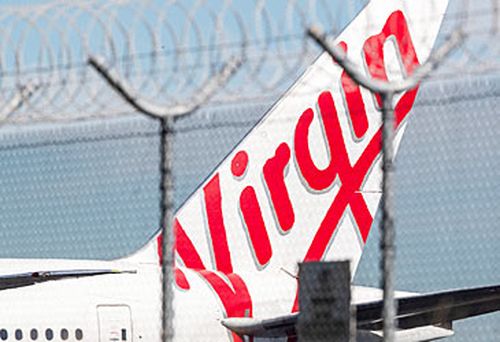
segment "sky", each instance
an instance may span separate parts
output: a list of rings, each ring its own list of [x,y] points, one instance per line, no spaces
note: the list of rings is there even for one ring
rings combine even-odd
[[[125,255],[144,244],[157,229],[159,216],[158,127],[155,122],[136,115],[117,119],[60,125],[42,124],[23,127],[3,127],[0,133],[0,257],[47,257],[110,259]],[[496,70],[477,76],[467,75],[423,83],[396,161],[397,287],[402,290],[429,291],[500,283],[500,149],[498,108],[500,104],[500,72]],[[193,117],[179,120],[176,124],[174,175],[176,183],[175,205],[179,206],[218,163],[260,118],[274,101],[264,100],[242,106],[232,105],[203,109]],[[491,341],[500,334],[500,313],[455,324],[457,335],[452,341]],[[354,281],[359,284],[377,286],[379,282],[378,261],[378,228],[374,225]]]

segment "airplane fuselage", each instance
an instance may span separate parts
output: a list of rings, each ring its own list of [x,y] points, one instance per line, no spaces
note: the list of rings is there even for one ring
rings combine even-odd
[[[12,274],[18,272],[40,270],[106,268],[125,268],[136,271],[136,273],[113,274],[53,281],[0,291],[0,301],[3,305],[0,315],[0,340],[37,340],[71,341],[158,341],[159,337],[161,299],[160,294],[160,269],[158,265],[142,264],[125,264],[112,262],[57,260],[13,260],[5,259],[0,261],[1,274]]]

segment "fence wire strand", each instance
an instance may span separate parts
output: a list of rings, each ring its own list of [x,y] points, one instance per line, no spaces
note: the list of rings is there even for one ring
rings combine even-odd
[[[265,113],[323,51],[308,37],[307,30],[314,25],[324,28],[325,37],[335,39],[368,1],[284,0],[271,1],[135,0],[83,1],[48,0],[26,5],[0,5],[0,230],[0,256],[5,257],[43,257],[114,259],[140,247],[158,227],[158,216],[164,228],[201,183],[203,195],[183,217],[206,228],[193,239],[210,240],[207,217],[197,218],[210,201],[207,176],[259,121]],[[500,0],[477,1],[451,1],[434,48],[441,46],[458,27],[464,38],[441,65],[422,82],[408,129],[395,162],[397,169],[388,189],[393,199],[396,253],[393,285],[397,289],[425,292],[498,283],[498,218],[500,157],[498,108],[500,95]],[[214,340],[222,335],[201,325],[196,332],[187,322],[207,322],[198,305],[206,305],[212,312],[221,307],[213,293],[206,293],[206,302],[193,304],[172,273],[173,282],[162,283],[165,294],[173,292],[195,308],[188,312],[174,312],[179,304],[163,301],[169,322],[164,320],[164,337],[174,341],[177,326],[204,340]],[[293,292],[297,284],[297,270],[290,266],[272,274],[281,281],[272,284],[264,295],[273,306],[249,308],[243,314],[258,317],[291,311],[291,305],[273,297],[279,291]],[[367,241],[359,234],[354,237],[366,251],[354,276],[355,283],[377,287],[384,275],[376,263],[379,258],[378,231],[373,228]],[[456,341],[494,341],[500,334],[498,313],[456,325]],[[248,258],[251,268],[266,269],[250,250],[251,240],[240,231],[234,233],[231,252]],[[278,134],[297,123],[297,112],[268,119],[267,124]],[[138,114],[160,108],[160,113],[193,114],[169,120],[168,128]],[[294,99],[309,98],[312,107],[323,88],[312,81]],[[406,61],[384,65],[390,81],[398,81],[407,76],[398,67]],[[97,71],[100,66],[127,87],[128,99]],[[319,191],[320,197],[307,215],[317,215],[333,187]],[[359,91],[363,101],[379,111],[373,91],[363,88]],[[311,147],[323,136],[317,119],[312,123]],[[269,205],[260,197],[272,201],[266,188],[255,193],[257,205]],[[250,180],[233,174],[231,186],[244,188]],[[379,28],[373,18],[368,18],[361,35]],[[203,261],[215,267],[217,257],[207,248]],[[337,100],[358,84],[353,83],[331,95]],[[371,183],[363,195],[379,196],[382,191]],[[363,74],[367,70],[361,53],[353,60]],[[271,232],[278,238],[294,236],[278,227]],[[240,204],[236,205],[238,223],[247,224]],[[171,253],[168,266],[183,263],[179,256]],[[433,38],[431,33],[418,32],[422,44]],[[225,66],[234,62],[236,66],[218,80]],[[314,191],[297,196],[297,207]],[[278,217],[269,215],[265,223],[280,224]],[[346,208],[345,218],[355,227],[355,219]],[[348,116],[348,107],[339,105],[339,116]],[[202,272],[188,281],[207,281]],[[382,226],[380,217],[372,215],[373,226]],[[298,172],[292,162],[283,174]],[[431,13],[420,25],[436,20]],[[162,173],[173,177],[161,185]],[[324,68],[324,78],[332,77],[331,69]],[[173,241],[162,241],[165,251]],[[279,242],[279,247],[288,252],[286,243]],[[224,337],[239,337],[223,330]],[[217,319],[227,318],[222,309]],[[223,282],[235,281],[225,274]],[[257,182],[266,182],[263,174]],[[232,282],[230,290],[238,293]]]
[[[109,117],[129,113],[129,109],[92,70],[87,62],[90,55],[102,56],[144,99],[155,100],[166,106],[182,105],[189,101],[218,70],[233,57],[241,58],[243,65],[236,78],[212,100],[217,103],[249,102],[260,96],[277,97],[314,58],[319,51],[307,38],[305,31],[310,25],[319,24],[335,37],[346,22],[346,18],[352,18],[363,2],[355,2],[349,6],[340,6],[324,1],[279,1],[271,3],[263,1],[242,4],[228,0],[210,2],[200,1],[100,1],[94,0],[77,2],[47,1],[37,5],[21,6],[1,6],[0,24],[5,28],[0,31],[1,44],[0,67],[0,100],[4,105],[17,96],[21,87],[36,86],[38,91],[24,101],[9,122],[15,123],[63,120],[67,121],[97,117]],[[459,6],[447,14],[449,21],[462,26],[466,34],[474,37],[473,41],[465,44],[456,54],[450,67],[434,76],[439,78],[458,77],[458,73],[484,74],[498,69],[499,45],[493,43],[498,36],[498,1],[485,1],[480,4]]]

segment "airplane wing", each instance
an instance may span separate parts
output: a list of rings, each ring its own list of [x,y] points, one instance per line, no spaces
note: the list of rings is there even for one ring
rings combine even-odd
[[[23,287],[45,282],[72,278],[89,277],[93,276],[113,274],[136,273],[136,270],[97,269],[76,269],[72,270],[62,270],[40,271],[21,273],[6,275],[0,275],[0,290],[3,290]]]
[[[500,310],[500,285],[484,287],[440,292],[397,298],[397,304],[398,308],[396,317],[399,329],[410,329],[419,327],[450,323],[455,320],[467,318]],[[268,319],[240,318],[228,318],[221,321],[224,326],[237,334],[258,337],[280,337],[296,335],[295,327],[300,313],[296,313]],[[382,316],[383,300],[378,300],[372,302],[357,304],[356,309],[357,326],[358,330],[376,331],[382,329]]]

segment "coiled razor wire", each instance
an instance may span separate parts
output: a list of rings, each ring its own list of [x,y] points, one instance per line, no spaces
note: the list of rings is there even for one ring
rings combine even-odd
[[[321,26],[334,37],[363,6],[367,1],[328,1],[324,0],[252,1],[154,0],[66,1],[56,0],[28,6],[11,5],[0,6],[0,120],[15,124],[45,121],[70,121],[129,114],[133,111],[102,79],[88,64],[89,55],[99,56],[133,87],[140,96],[165,106],[176,106],[188,102],[227,61],[237,56],[243,64],[234,77],[210,100],[215,103],[236,103],[277,98],[318,54],[320,50],[307,38],[306,28],[314,24]],[[459,0],[461,6],[455,6],[448,15],[455,23],[460,21],[466,34],[472,39],[455,52],[450,67],[443,69],[433,78],[454,78],[465,74],[489,73],[499,69],[499,0],[472,2]]]

